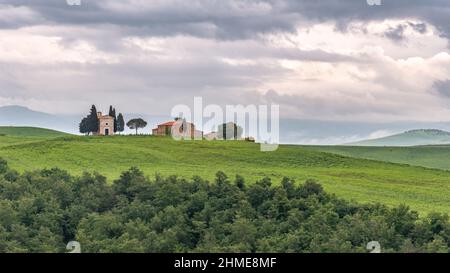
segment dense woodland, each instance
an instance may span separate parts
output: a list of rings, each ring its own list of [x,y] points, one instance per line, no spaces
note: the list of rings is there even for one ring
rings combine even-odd
[[[71,176],[66,171],[58,169],[37,171],[20,174],[8,168],[6,161],[0,159],[0,252],[65,252],[67,242],[75,239],[80,242],[83,252],[367,252],[366,245],[369,241],[379,241],[383,252],[450,252],[450,225],[448,215],[435,213],[419,217],[417,213],[404,206],[389,208],[380,204],[362,205],[340,199],[325,192],[319,184],[313,181],[298,184],[285,177],[280,183],[272,184],[269,178],[247,184],[240,175],[230,180],[223,172],[218,172],[215,181],[208,182],[197,176],[189,181],[175,177],[156,177],[151,180],[135,167],[123,173],[119,180],[109,183],[103,175],[86,173],[80,177]]]

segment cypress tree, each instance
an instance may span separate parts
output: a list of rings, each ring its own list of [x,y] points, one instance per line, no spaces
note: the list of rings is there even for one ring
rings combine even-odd
[[[88,119],[88,118],[84,117],[86,118],[83,118],[79,125],[79,132],[83,134],[89,134],[90,132],[89,133],[88,122],[87,123]]]
[[[97,133],[99,130],[99,120],[97,114],[97,110],[95,105],[92,105],[89,116],[88,115],[87,120],[88,132]]]
[[[89,135],[90,133],[94,133],[98,132],[99,128],[99,120],[97,114],[97,110],[95,106],[96,105],[92,105],[89,115],[82,119],[82,120],[79,125],[79,129],[80,133]]]
[[[117,120],[116,111],[114,107],[113,111],[114,125],[114,132],[116,133],[118,131],[118,127]]]
[[[123,113],[119,113],[118,117],[117,118],[117,131],[119,132],[123,132],[125,128],[125,123],[124,118],[122,114]]]
[[[118,130],[118,128],[117,119],[115,107],[114,109],[113,106],[110,106],[109,111],[109,116],[113,117],[114,119],[114,132],[116,133]]]

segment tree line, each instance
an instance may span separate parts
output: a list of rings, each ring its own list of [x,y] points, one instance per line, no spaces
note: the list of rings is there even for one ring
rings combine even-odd
[[[98,112],[96,106],[92,104],[90,111],[88,115],[82,119],[79,125],[79,132],[87,135],[94,134],[98,133],[99,129],[99,123]],[[120,132],[118,133],[122,133],[125,129],[125,125],[124,117],[122,113],[116,114],[116,109],[112,106],[110,106],[108,115],[113,118],[114,122],[113,129],[114,127],[114,133]],[[136,136],[138,133],[138,129],[143,128],[147,126],[147,122],[140,118],[135,118],[137,119],[132,119],[128,121],[126,125],[131,129],[136,131]]]
[[[434,213],[421,217],[414,211],[403,205],[391,208],[381,204],[360,204],[344,200],[325,192],[318,182],[309,180],[304,183],[296,183],[287,177],[274,185],[268,177],[249,184],[240,176],[231,179],[222,172],[218,172],[214,181],[210,182],[199,177],[184,179],[173,176],[148,178],[137,167],[123,172],[120,178],[109,184],[104,176],[97,173],[85,173],[80,176],[73,176],[64,170],[52,169],[29,172],[22,174],[8,168],[6,161],[0,159],[0,252],[65,252],[66,243],[73,240],[79,241],[83,252],[275,252],[367,252],[366,243],[374,240],[380,242],[383,252],[450,252],[450,222],[447,214]]]

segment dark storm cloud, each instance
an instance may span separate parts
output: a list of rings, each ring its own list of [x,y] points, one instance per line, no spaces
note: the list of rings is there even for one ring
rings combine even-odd
[[[68,6],[64,0],[52,0],[48,1],[38,0],[28,1],[24,0],[10,1],[0,0],[0,4],[11,5],[15,7],[26,6],[37,12],[50,23],[71,24],[83,25],[108,24],[119,26],[123,28],[130,28],[126,31],[155,36],[164,36],[182,34],[187,34],[200,37],[213,37],[231,39],[249,37],[261,32],[291,29],[297,20],[297,15],[293,17],[287,14],[278,13],[276,6],[267,1],[258,1],[254,0],[242,1],[201,1],[197,0],[187,1],[160,1],[106,0],[83,0],[81,6]]]
[[[393,28],[393,27],[390,28],[386,31],[385,36],[395,41],[403,40],[404,38],[404,36],[405,26],[401,24],[397,26]]]
[[[441,95],[450,98],[450,80],[446,80],[448,81],[438,81],[434,83],[434,89]]]
[[[16,7],[27,7],[38,14],[41,20],[45,20],[49,23],[72,24],[106,24],[127,27],[127,31],[140,32],[141,34],[167,36],[179,34],[187,34],[200,37],[211,37],[223,39],[237,39],[253,37],[259,33],[279,31],[293,31],[299,22],[304,22],[305,18],[311,21],[335,21],[340,29],[344,30],[348,23],[355,20],[367,21],[384,19],[413,18],[424,20],[436,26],[446,38],[450,37],[450,4],[448,0],[382,0],[382,6],[369,6],[365,0],[246,0],[236,1],[208,0],[176,1],[172,0],[162,1],[110,0],[82,0],[82,6],[68,6],[65,0],[0,0],[0,4]],[[5,27],[33,24],[31,20],[22,20],[13,24],[7,24],[3,22],[0,26]],[[401,27],[388,34],[392,38],[397,39],[401,37]],[[426,25],[414,25],[415,30],[420,32],[426,30]]]
[[[328,20],[335,20],[342,30],[350,22],[356,20],[368,21],[371,20],[396,19],[413,18],[424,20],[436,26],[437,29],[441,31],[443,36],[450,38],[450,2],[447,0],[382,0],[382,5],[378,6],[369,6],[366,1],[360,0],[336,0],[322,1],[300,0],[293,0],[289,2],[289,9],[300,13],[310,19],[323,21]],[[424,25],[417,25],[416,31],[424,31]]]
[[[409,25],[417,32],[422,34],[427,32],[427,25],[424,23],[413,23],[409,22]]]
[[[417,23],[410,22],[406,23],[401,23],[394,27],[391,27],[386,31],[385,36],[390,39],[396,41],[400,41],[405,39],[405,32],[407,29],[409,27],[416,32],[422,34],[426,33],[427,29],[427,25],[424,23]]]

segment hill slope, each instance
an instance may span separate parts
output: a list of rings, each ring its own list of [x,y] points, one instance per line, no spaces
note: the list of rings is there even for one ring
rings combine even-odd
[[[419,130],[414,130],[391,136],[376,139],[368,140],[347,144],[351,146],[408,146],[431,145],[435,145],[450,144],[450,132],[440,130],[430,129],[423,129]]]
[[[23,144],[36,142],[40,141],[47,140],[63,136],[68,136],[69,134],[64,133],[57,131],[46,129],[31,127],[10,127],[0,126],[0,147],[8,146],[18,144]]]
[[[7,136],[11,136],[32,137],[45,137],[47,138],[64,136],[69,134],[61,132],[54,130],[41,128],[31,127],[18,127],[4,126],[0,126],[0,135]]]
[[[366,147],[344,146],[304,146],[307,149],[337,154],[345,156],[375,160],[425,167],[446,170],[450,170],[450,145],[439,145],[434,146],[426,146],[404,147]]]
[[[450,212],[450,172],[358,159],[314,151],[298,146],[282,146],[275,152],[261,153],[258,144],[243,142],[175,141],[169,138],[137,136],[90,137],[69,136],[32,142],[22,142],[18,139],[0,148],[0,156],[8,160],[12,168],[22,171],[34,169],[60,167],[78,175],[86,171],[96,171],[112,179],[117,178],[121,172],[135,165],[148,174],[176,175],[188,178],[198,175],[212,180],[216,171],[223,170],[230,176],[241,175],[250,182],[268,175],[277,184],[285,175],[301,182],[310,178],[317,179],[328,190],[342,197],[363,202],[380,202],[390,205],[404,203],[421,212],[435,211]]]

